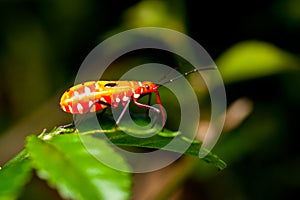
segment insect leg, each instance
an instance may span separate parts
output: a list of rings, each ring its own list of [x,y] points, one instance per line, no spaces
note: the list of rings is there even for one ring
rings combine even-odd
[[[130,98],[126,103],[123,110],[122,111],[119,116],[117,120],[116,121],[115,127],[116,126],[118,126],[125,113],[125,112],[128,108],[130,102]]]
[[[107,107],[103,109],[101,113],[97,113],[97,117],[101,118],[104,114],[108,107]]]
[[[145,104],[143,104],[136,101],[139,99],[134,98],[133,100],[136,106],[137,105],[138,107],[145,108],[148,110],[150,110],[150,109],[154,111],[157,115],[158,116],[161,112],[160,110],[152,106]],[[158,117],[157,116],[152,126],[154,126],[156,124],[157,120]]]
[[[72,133],[76,131],[75,123],[73,119],[72,123],[71,123],[64,125],[59,126],[58,129],[61,128],[62,129],[64,129],[73,128],[69,131],[65,132],[65,131],[60,133],[60,134],[65,133]],[[78,116],[76,115],[73,117],[75,118]]]
[[[57,128],[61,128],[65,129],[70,128],[74,126],[75,126],[74,123],[74,121],[71,121],[73,122],[65,125],[58,126],[60,127]]]
[[[95,102],[90,106],[89,110],[90,109],[91,110],[94,105],[98,103],[99,104],[107,106],[108,107],[103,108],[102,112],[99,114],[99,117],[102,117],[105,112],[109,106],[110,107],[112,106],[110,104],[100,100],[99,100]]]
[[[92,111],[93,105],[94,107],[96,103],[104,105],[106,106],[100,114],[100,116],[102,116],[106,110],[107,108],[108,107],[110,107],[110,104],[107,103],[99,100],[97,101],[96,101],[90,105],[89,109],[88,109],[89,111],[84,114],[86,114]],[[75,119],[73,122],[75,124],[74,121],[75,121],[76,121],[76,125],[79,126],[81,123],[86,117],[86,115],[84,115],[81,117],[80,117],[81,118],[77,120],[76,118],[78,117],[79,118],[79,116],[80,115],[75,115],[74,119],[75,117]]]
[[[76,128],[76,124],[78,127],[85,118],[87,116],[85,115],[81,117],[79,115],[75,114],[74,113],[74,118],[72,122],[72,123],[64,125],[59,126],[58,128],[62,128],[64,129],[71,128],[72,126],[72,130],[70,131],[67,132],[69,133],[71,133],[75,132]],[[96,101],[89,107],[89,111],[90,113],[92,109],[95,104],[97,103],[107,106],[106,108],[102,109],[104,110],[100,113],[100,117],[101,116],[104,114],[107,109],[108,106],[109,108],[111,105],[105,102],[98,100],[100,101]]]
[[[159,104],[161,112],[162,118],[162,125],[164,128],[164,122],[166,121],[165,112],[164,112],[160,97],[159,93],[158,92],[158,91],[155,92],[157,101],[158,105]]]
[[[91,105],[89,109],[91,110],[93,106],[97,103],[104,105],[108,107],[109,107],[112,105],[110,104],[100,100],[99,100],[97,101],[96,101]],[[102,109],[105,110],[105,109],[106,108]]]
[[[151,99],[152,93],[149,93],[149,96],[147,105],[151,106],[150,105],[151,103]],[[146,111],[146,115],[149,119],[150,118],[149,115],[149,109],[147,109]]]

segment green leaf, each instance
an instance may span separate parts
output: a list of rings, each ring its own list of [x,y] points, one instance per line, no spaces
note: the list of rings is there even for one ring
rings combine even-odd
[[[16,156],[5,165],[3,167],[0,171],[0,199],[5,200],[17,199],[18,195],[22,192],[22,190],[27,183],[30,179],[32,174],[31,171],[31,164],[30,164],[26,150],[23,150]]]
[[[126,122],[122,127],[123,131],[119,128],[114,128],[114,122],[111,116],[107,115],[104,115],[101,120],[101,126],[105,130],[99,130],[88,122],[81,124],[82,128],[80,130],[79,135],[93,135],[94,140],[102,141],[104,136],[116,145],[120,146],[149,148],[154,149],[161,149],[173,152],[199,157],[199,154],[202,142],[197,140],[192,141],[186,137],[183,133],[175,132],[165,129],[159,132],[153,136],[149,137],[134,137],[130,135],[123,132],[124,131],[128,133],[129,132],[136,135],[147,134],[151,133],[151,130],[144,131],[132,129],[130,126],[126,126]],[[217,168],[222,169],[226,168],[226,163],[217,156],[207,150],[204,149],[206,156],[201,159],[208,163],[214,164]],[[147,123],[142,117],[135,115],[135,123],[142,125],[146,125]],[[69,130],[58,129],[49,134],[53,135],[56,131],[69,133]],[[168,145],[175,137],[177,140],[175,145]],[[182,152],[181,146],[189,146],[188,150]]]
[[[117,130],[105,134],[110,141],[116,145],[120,146],[139,147],[155,149],[162,149],[173,152],[182,153],[179,147],[185,145],[190,144],[189,148],[182,154],[189,155],[199,157],[199,154],[201,146],[201,142],[196,140],[192,141],[187,141],[188,139],[183,137],[181,134],[177,134],[173,132],[169,131],[165,129],[164,132],[161,132],[149,138],[143,138],[133,137],[121,131]],[[205,162],[213,164],[221,170],[226,168],[226,163],[219,158],[219,157],[208,151],[207,150],[207,155],[203,158],[202,158]],[[167,133],[165,132],[174,133],[179,140],[175,145],[168,145],[175,137],[166,137],[161,135]],[[99,136],[98,140],[102,140],[103,133],[99,132],[96,130],[87,132],[82,132],[79,134],[98,134]]]
[[[172,4],[165,1],[141,1],[141,2],[133,6],[125,12],[124,17],[124,24],[127,28],[146,27],[161,27],[168,28],[176,30],[183,32],[185,31],[184,22],[184,16],[181,14],[182,8],[179,2],[177,0],[176,4]],[[169,6],[172,6],[173,11],[176,12],[176,15],[171,14],[168,10]]]
[[[296,69],[297,66],[299,66],[299,61],[289,53],[282,50],[271,44],[265,42],[257,41],[245,41],[237,44],[230,48],[221,55],[216,62],[217,66],[218,66],[225,84],[226,83],[251,79],[274,74],[289,70]]]
[[[28,137],[26,146],[33,164],[37,171],[40,178],[44,179],[52,186],[58,189],[59,193],[65,198],[80,199],[128,199],[130,194],[131,184],[131,180],[129,174],[118,171],[108,167],[95,159],[85,148],[77,134],[64,134],[56,137],[48,138],[48,140],[43,140],[35,136]],[[112,156],[118,157],[118,154],[114,153],[108,145],[103,142],[98,144],[101,145],[101,153],[105,154],[108,153]],[[119,157],[120,164],[125,165],[123,160]]]

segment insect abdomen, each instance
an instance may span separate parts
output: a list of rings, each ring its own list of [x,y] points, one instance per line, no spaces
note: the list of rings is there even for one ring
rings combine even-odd
[[[89,112],[95,112],[103,109],[107,107],[107,106],[111,104],[111,89],[109,89],[103,88],[102,84],[100,84],[100,81],[89,81],[72,87],[63,94],[60,101],[60,105],[62,109],[66,112],[73,114],[81,114]]]

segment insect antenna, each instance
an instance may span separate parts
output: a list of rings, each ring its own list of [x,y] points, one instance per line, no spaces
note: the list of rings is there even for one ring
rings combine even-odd
[[[157,82],[157,84],[159,84],[172,73],[174,69],[177,69],[177,67],[173,68],[172,67],[169,71],[168,69],[168,72],[163,75]]]
[[[161,83],[158,84],[158,87],[160,87],[166,84],[171,83],[180,78],[187,76],[192,73],[194,73],[198,71],[214,70],[218,69],[215,67],[202,67],[200,68],[196,68],[190,71],[186,72],[183,74],[181,74],[165,82]]]

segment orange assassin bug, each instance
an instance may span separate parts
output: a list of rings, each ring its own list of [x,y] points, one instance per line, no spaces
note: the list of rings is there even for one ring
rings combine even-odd
[[[200,68],[196,68],[183,74],[177,76],[161,84],[156,84],[152,82],[148,81],[100,81],[90,81],[79,84],[72,87],[65,91],[61,97],[60,102],[60,106],[62,110],[68,113],[73,114],[83,114],[91,112],[97,112],[101,110],[105,111],[108,107],[115,108],[121,105],[125,107],[116,121],[116,125],[118,125],[123,116],[124,112],[128,107],[128,106],[132,98],[135,105],[139,107],[154,111],[157,115],[161,114],[163,123],[165,120],[165,114],[162,108],[162,105],[159,93],[158,91],[159,87],[195,72],[199,71],[210,70],[215,70],[215,67],[204,67]],[[144,95],[149,95],[149,98],[152,93],[155,93],[157,104],[161,107],[159,109],[150,105],[150,98],[149,99],[148,104],[144,104],[137,101]]]

